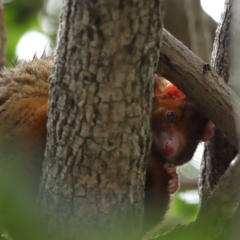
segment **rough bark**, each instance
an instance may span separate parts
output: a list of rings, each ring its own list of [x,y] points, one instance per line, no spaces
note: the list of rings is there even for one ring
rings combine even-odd
[[[228,167],[233,158],[236,156],[238,146],[233,147],[224,136],[218,128],[216,128],[214,138],[205,145],[204,159],[202,162],[202,167],[200,183],[200,189],[201,201],[203,201],[210,195],[214,188],[217,184],[220,177],[221,177]],[[225,8],[224,12],[221,17],[221,20],[218,26],[214,43],[214,47],[211,61],[211,65],[218,75],[222,77],[227,84],[229,81],[230,59],[230,36],[231,38],[230,29],[230,25],[232,22],[232,1],[227,1],[225,4]],[[236,125],[234,121],[234,127]]]
[[[56,53],[54,73],[50,80],[50,100],[48,122],[48,139],[46,149],[46,158],[44,162],[40,196],[52,229],[56,229],[63,239],[80,239],[101,239],[107,233],[104,239],[123,239],[123,232],[128,239],[140,233],[142,219],[146,160],[149,148],[150,136],[148,123],[151,107],[153,76],[158,55],[162,25],[162,1],[109,1],[105,0],[80,2],[66,0],[63,5],[60,30],[60,39]]]
[[[240,83],[239,78],[240,71],[239,67],[240,55],[239,41],[240,37],[240,32],[239,27],[240,19],[239,15],[240,9],[240,5],[239,1],[233,0],[227,1],[225,6],[227,7],[229,19],[228,17],[228,24],[230,24],[228,31],[228,42],[229,70],[228,75],[229,73],[229,84],[231,87],[237,94],[239,96]],[[240,208],[239,206],[233,218],[230,220],[219,239],[222,240],[228,239],[231,240],[239,239],[240,212]],[[236,121],[238,137],[239,139],[239,127],[240,119],[237,118]],[[235,183],[230,187],[238,189],[240,185],[235,185],[238,183]]]
[[[240,183],[240,160],[238,156],[237,157],[220,180],[213,193],[204,203],[198,216],[195,222],[189,223],[191,224],[181,226],[177,226],[174,230],[162,236],[157,237],[156,240],[165,240],[180,239],[189,240],[193,239],[197,240],[208,239],[210,240],[217,239],[223,230],[226,224],[235,213],[239,203],[240,199],[240,193],[238,187]],[[229,236],[224,239],[230,239],[231,235],[227,235]]]
[[[160,75],[167,78],[177,86],[189,97],[198,104],[198,105],[206,115],[224,134],[233,145],[234,147],[238,147],[235,123],[234,118],[240,115],[239,111],[235,107],[239,102],[239,98],[233,90],[228,86],[225,83],[214,71],[209,64],[205,63],[186,47],[165,30],[164,29],[163,34],[161,53],[158,67],[156,72]],[[224,112],[224,117],[219,118]]]

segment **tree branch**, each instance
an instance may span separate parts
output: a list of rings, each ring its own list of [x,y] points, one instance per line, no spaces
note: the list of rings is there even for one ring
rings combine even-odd
[[[157,74],[161,75],[171,81],[177,86],[201,108],[206,115],[223,133],[235,148],[238,149],[238,143],[236,132],[235,117],[240,118],[240,111],[238,111],[239,99],[235,92],[228,86],[225,83],[211,68],[210,65],[204,62],[199,58],[185,46],[171,35],[170,33],[165,30],[163,32],[163,39],[160,58],[157,70]]]
[[[201,166],[201,174],[199,183],[200,187],[199,190],[200,198],[201,204],[211,195],[212,191],[218,183],[219,179],[224,173],[233,159],[234,159],[237,153],[236,148],[232,146],[218,128],[215,128],[215,133],[213,138],[205,144],[204,157]],[[233,58],[232,57],[231,50],[233,45],[231,41],[237,37],[232,35],[231,25],[235,22],[234,15],[232,10],[236,8],[236,6],[232,6],[232,0],[228,0],[230,1],[225,1],[224,10],[217,28],[214,42],[211,62],[211,66],[218,75],[236,92],[236,84],[233,89],[233,82],[230,81],[233,74],[229,72],[233,69],[232,63]],[[234,47],[234,53],[239,47]],[[239,61],[234,61],[237,63]]]
[[[183,239],[185,240],[192,239],[198,240],[203,239],[214,239],[219,236],[221,232],[223,227],[226,223],[234,214],[238,206],[240,198],[240,194],[238,186],[240,185],[240,161],[239,156],[237,156],[228,169],[224,175],[220,178],[219,183],[213,192],[212,196],[208,198],[208,199],[202,207],[202,210],[198,216],[197,220],[187,225],[180,225],[171,231],[165,234],[153,239],[160,240]]]
[[[219,182],[214,191],[212,196],[208,198],[206,202],[202,207],[202,211],[199,213],[197,221],[200,221],[203,225],[207,216],[208,222],[214,222],[215,228],[220,229],[223,224],[224,224],[234,215],[239,203],[240,199],[239,184],[240,186],[240,174],[239,176],[240,168],[240,160],[238,154],[237,157],[233,160],[223,176],[220,178]]]

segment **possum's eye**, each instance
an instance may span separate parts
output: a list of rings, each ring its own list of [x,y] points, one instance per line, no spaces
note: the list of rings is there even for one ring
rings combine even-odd
[[[169,110],[166,114],[166,117],[168,121],[172,124],[174,124],[176,119],[176,117],[174,113],[170,111]]]

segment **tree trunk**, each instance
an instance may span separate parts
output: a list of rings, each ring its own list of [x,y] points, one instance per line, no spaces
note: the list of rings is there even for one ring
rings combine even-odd
[[[194,101],[203,112],[225,135],[235,148],[238,148],[238,144],[236,131],[235,120],[236,116],[240,118],[240,112],[236,107],[240,100],[236,94],[214,71],[209,65],[204,62],[180,42],[164,29],[161,52],[159,64],[157,69],[157,73],[162,76],[165,77],[178,87],[190,98]],[[221,117],[224,112],[224,117]]]
[[[240,52],[239,43],[240,35],[239,26],[240,16],[239,18],[240,6],[239,1],[233,0],[229,0],[225,6],[228,10],[226,14],[223,16],[225,24],[226,31],[224,36],[224,41],[217,41],[222,42],[226,44],[228,50],[227,54],[229,58],[227,66],[229,67],[227,72],[223,75],[226,77],[230,76],[229,77],[228,85],[237,93],[238,97],[240,94],[239,88],[240,90],[239,72],[239,50]],[[226,226],[219,239],[223,240],[227,239],[232,240],[239,239],[240,212],[239,204],[237,210],[233,217]],[[236,117],[236,123],[238,135],[239,140],[239,125],[240,119]],[[232,187],[234,187],[238,189],[239,185],[234,184]],[[232,151],[231,145],[228,149],[228,152]],[[222,64],[219,58],[218,65]],[[226,157],[225,163],[229,159]],[[221,157],[220,159],[218,164],[221,163]],[[209,151],[210,155],[212,153]],[[226,64],[223,65],[226,66]]]
[[[219,179],[224,173],[235,156],[236,156],[237,152],[236,148],[232,146],[218,128],[216,128],[214,138],[207,143],[205,145],[204,159],[202,162],[202,167],[200,183],[200,189],[201,201],[205,202],[204,201],[210,195],[217,184]],[[229,81],[230,57],[230,26],[232,23],[232,0],[229,0],[225,5],[225,10],[217,29],[216,34],[213,51],[212,55],[211,64],[216,73],[223,78],[226,83],[230,82]]]
[[[152,100],[153,75],[157,61],[162,27],[162,15],[163,5],[161,1],[86,1],[82,2],[65,0],[63,6],[58,47],[56,52],[54,72],[50,80],[50,94],[48,124],[48,137],[40,193],[41,201],[51,225],[57,232],[57,239],[60,235],[67,239],[79,238],[84,239],[99,239],[103,236],[108,239],[122,239],[124,234],[130,239],[134,236],[139,235],[142,222],[146,158],[148,154],[150,141],[149,124],[149,118]]]

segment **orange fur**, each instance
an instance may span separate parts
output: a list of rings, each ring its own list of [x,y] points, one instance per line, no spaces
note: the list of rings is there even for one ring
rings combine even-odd
[[[41,171],[47,132],[46,128],[49,85],[48,78],[51,73],[53,56],[33,60],[29,62],[22,62],[10,70],[6,69],[0,73],[0,155],[1,169],[12,167],[22,174],[23,178],[28,178],[33,187],[36,191],[40,180]],[[153,109],[151,119],[152,130],[157,138],[160,131],[168,131],[170,135],[178,134],[176,135],[181,138],[181,145],[178,156],[172,164],[179,165],[189,161],[195,149],[203,134],[207,121],[203,114],[200,113],[194,104],[188,101],[183,93],[164,79],[157,77],[154,93]],[[146,230],[152,227],[162,219],[168,207],[170,196],[167,190],[169,177],[162,165],[168,161],[153,143],[151,147],[151,151],[148,160],[146,176],[145,201],[145,221],[144,226]],[[170,126],[166,119],[166,112],[170,110],[176,114],[179,122]],[[190,151],[188,147],[189,139],[194,142],[193,146]],[[14,181],[10,174],[9,179]]]
[[[40,179],[46,139],[47,104],[49,87],[48,78],[50,76],[52,67],[52,56],[39,59],[34,59],[29,62],[21,62],[14,68],[3,70],[0,74],[0,156],[1,166],[7,169],[9,167],[14,170],[21,173],[24,178],[30,179],[30,182],[34,190],[38,186]]]
[[[151,118],[151,125],[153,137],[153,141],[148,159],[146,175],[145,204],[144,231],[149,230],[162,220],[168,208],[170,197],[168,190],[168,182],[170,178],[163,165],[168,162],[173,165],[178,166],[185,163],[191,159],[199,142],[208,140],[213,134],[213,130],[205,116],[200,112],[195,104],[188,99],[186,97],[183,93],[167,80],[156,75],[155,78],[155,82],[153,106]],[[176,154],[172,157],[166,156],[159,147],[164,140],[168,138],[171,142],[173,138],[177,142],[176,149]],[[170,123],[167,116],[169,112],[175,115],[174,122]]]

